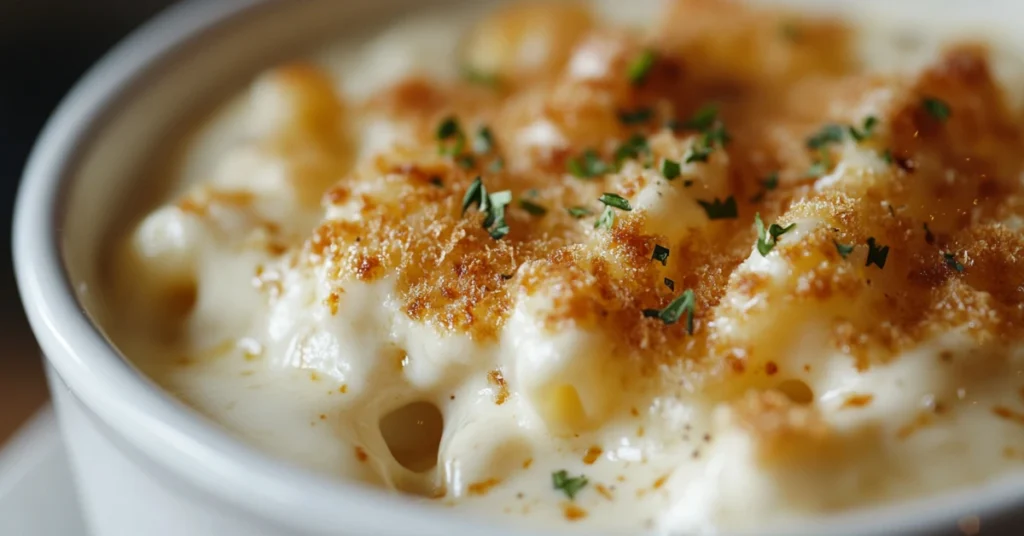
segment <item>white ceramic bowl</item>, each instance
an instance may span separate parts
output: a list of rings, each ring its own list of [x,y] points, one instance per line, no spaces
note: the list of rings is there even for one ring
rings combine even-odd
[[[31,323],[47,358],[52,391],[87,521],[95,536],[201,536],[372,535],[463,536],[528,534],[479,519],[470,519],[402,497],[313,474],[266,456],[242,443],[156,387],[125,360],[103,335],[103,299],[96,281],[104,236],[123,207],[137,202],[152,183],[152,164],[163,140],[180,132],[186,118],[195,118],[261,69],[322,40],[363,30],[406,10],[441,4],[442,0],[307,1],[198,0],[175,7],[138,31],[102,60],[67,97],[42,134],[26,170],[16,209],[14,245],[18,281]],[[780,532],[786,534],[957,534],[958,519],[978,515],[987,531],[1024,505],[1024,482],[1019,477],[912,503],[842,515]],[[1022,6],[1014,0],[969,3],[934,1],[928,6],[948,13],[951,21],[1024,21]],[[901,5],[905,17],[912,17],[922,2]]]

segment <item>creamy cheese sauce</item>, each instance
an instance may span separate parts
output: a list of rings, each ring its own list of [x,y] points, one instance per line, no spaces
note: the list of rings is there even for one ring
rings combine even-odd
[[[371,160],[416,138],[411,125],[353,106],[337,111],[292,84],[291,74],[272,71],[210,120],[192,140],[176,179],[186,197],[149,212],[131,231],[114,263],[110,293],[117,299],[119,323],[111,335],[128,356],[164,387],[247,442],[316,471],[415,494],[455,509],[500,516],[501,522],[663,533],[749,529],[974,484],[1020,466],[1024,451],[1024,417],[993,418],[993,408],[1020,407],[1024,351],[1011,352],[1004,360],[981,367],[973,357],[988,350],[961,330],[928,340],[894,358],[861,371],[847,353],[832,350],[830,318],[849,304],[828,302],[803,310],[776,302],[799,289],[800,268],[780,251],[831,225],[813,217],[798,220],[767,256],[753,248],[731,277],[764,277],[760,294],[728,292],[706,325],[719,337],[771,341],[782,367],[810,371],[780,390],[796,401],[806,392],[814,415],[751,391],[732,405],[703,394],[674,366],[662,365],[662,378],[635,378],[619,369],[617,339],[605,332],[583,329],[550,330],[543,318],[557,307],[556,289],[513,293],[513,306],[497,338],[486,341],[409,318],[394,274],[366,282],[348,280],[339,292],[330,261],[306,271],[283,253],[301,246],[323,219],[360,221],[360,192],[387,197],[399,178],[357,184],[346,199],[323,208],[318,200],[344,173],[337,170]],[[410,75],[455,80],[460,39],[479,13],[433,16],[401,22],[367,44],[331,47],[313,58],[345,101],[357,102]],[[677,182],[657,181],[658,171],[629,161],[620,173],[642,177],[631,200],[648,230],[679,242],[709,222],[695,201],[729,195],[729,157],[720,151],[704,163],[684,163]],[[878,33],[857,37],[862,58],[879,72],[914,71],[935,60],[947,34],[901,47],[900,33],[876,26]],[[884,173],[887,166],[879,154],[847,143],[835,168],[818,178],[810,189],[824,193],[865,173]],[[299,126],[322,135],[319,119],[334,113],[349,126],[344,150],[324,149],[333,160],[321,170],[319,148],[298,159],[308,140],[286,134]],[[765,435],[806,424],[830,429],[820,449],[765,455]],[[571,141],[557,123],[543,118],[523,126],[510,144],[530,154],[568,147]],[[613,51],[596,46],[579,50],[566,61],[572,77],[585,80],[607,77]],[[654,5],[623,10],[621,2],[604,2],[603,17],[648,20]],[[860,117],[881,111],[895,98],[886,87],[863,99]],[[588,479],[574,498],[553,487],[553,473]],[[589,231],[581,246],[615,259],[606,234]],[[521,50],[524,65],[540,62],[548,45],[540,41]],[[697,138],[678,147],[663,139],[667,157],[683,160]],[[518,267],[516,278],[539,268],[528,262]],[[508,167],[530,169],[528,161],[510,158]],[[758,426],[747,426],[748,410],[757,414]],[[998,70],[1013,81],[1011,61]],[[958,411],[937,418],[955,400]],[[670,390],[660,382],[682,377]]]

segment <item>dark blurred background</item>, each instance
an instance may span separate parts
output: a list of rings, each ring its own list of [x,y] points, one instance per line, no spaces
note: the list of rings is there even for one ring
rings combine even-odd
[[[0,277],[0,409],[0,444],[47,399],[39,353],[24,316],[14,280],[11,256],[11,218],[13,204],[24,162],[43,124],[62,97],[91,64],[126,34],[173,1],[169,0],[0,0],[0,111],[0,177],[3,221]]]

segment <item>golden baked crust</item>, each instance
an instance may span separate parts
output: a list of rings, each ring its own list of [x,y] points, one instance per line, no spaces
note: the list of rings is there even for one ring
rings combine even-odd
[[[570,325],[608,333],[619,357],[643,374],[669,365],[718,384],[718,379],[747,377],[725,391],[770,384],[768,378],[781,371],[772,350],[758,345],[763,338],[741,331],[720,334],[716,319],[729,318],[742,325],[754,316],[789,311],[842,311],[831,327],[831,346],[856,358],[858,367],[884,361],[922,341],[959,328],[993,351],[1020,339],[1024,327],[1024,238],[1005,223],[1021,215],[1022,133],[990,71],[985,49],[976,45],[956,46],[924,72],[890,77],[864,73],[848,44],[853,32],[838,22],[753,10],[720,0],[675,0],[652,35],[641,37],[595,24],[574,46],[606,58],[607,73],[582,78],[570,64],[546,74],[531,73],[530,84],[448,84],[413,77],[379,93],[362,107],[350,107],[413,125],[412,140],[364,164],[336,184],[324,196],[330,208],[349,207],[346,216],[327,218],[295,260],[311,267],[328,267],[335,311],[348,282],[394,277],[402,309],[410,318],[479,340],[495,340],[521,294],[544,293],[553,300],[545,326],[558,330]],[[671,121],[686,121],[708,103],[717,103],[721,122],[732,138],[707,164],[699,164],[689,195],[700,201],[734,198],[737,217],[711,220],[671,239],[649,224],[646,211],[616,212],[611,229],[593,229],[604,207],[596,199],[606,191],[632,200],[660,173],[662,159],[688,153],[706,128],[665,128]],[[781,239],[775,251],[794,269],[781,289],[763,273],[736,269],[750,255],[758,236],[753,225],[755,212],[766,222],[820,221],[800,240]],[[511,191],[512,202],[505,208],[508,235],[494,239],[476,205],[463,212],[463,196],[478,177],[489,192]],[[636,133],[646,140],[651,152],[626,159],[620,170],[580,179],[568,171],[571,163],[592,149],[604,163],[614,162],[616,150]],[[664,307],[688,288],[696,294],[692,335],[685,320],[669,324],[643,312]],[[846,162],[851,150],[873,154],[887,162],[882,168],[850,165],[840,179],[824,186],[821,178]],[[467,139],[460,155],[438,154],[453,138],[438,140],[437,127],[451,115]],[[554,124],[564,142],[524,146],[521,131],[538,122]],[[726,196],[700,180],[700,166],[714,164],[726,169]],[[809,149],[808,138],[836,123],[848,141]],[[890,247],[884,266],[865,266],[870,243]],[[472,142],[481,126],[493,132],[493,148],[474,152]],[[722,300],[727,293],[765,305],[752,313]],[[640,82],[629,80],[636,63],[647,52],[654,60]],[[848,126],[872,132],[864,140],[849,144]],[[649,111],[650,119],[622,122],[622,112]],[[657,244],[671,252],[665,265],[652,259]],[[583,206],[590,214],[578,219],[567,210]],[[826,167],[816,176],[808,173],[817,163]],[[847,257],[836,244],[856,247]]]

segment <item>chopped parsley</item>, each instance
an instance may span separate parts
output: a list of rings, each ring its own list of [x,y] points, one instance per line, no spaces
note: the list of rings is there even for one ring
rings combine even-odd
[[[734,196],[730,196],[723,201],[716,198],[710,202],[699,200],[698,201],[705,211],[709,220],[728,219],[734,219],[738,217],[738,210],[736,201]]]
[[[560,470],[552,473],[552,482],[554,489],[562,491],[570,500],[574,500],[575,496],[588,484],[588,479],[582,475],[575,477],[569,477],[567,470]]]
[[[760,181],[762,189],[759,193],[752,197],[750,201],[754,203],[762,201],[767,193],[767,192],[775,190],[778,186],[779,180],[779,171],[774,171],[768,175],[765,179]]]
[[[465,169],[472,169],[475,165],[475,158],[471,155],[465,154],[454,157],[456,164]]]
[[[855,245],[844,245],[833,239],[833,242],[838,253],[844,260],[853,252]]]
[[[484,214],[483,228],[495,239],[499,239],[508,234],[509,229],[505,219],[505,208],[512,200],[511,192],[507,190],[490,194],[489,195],[480,177],[476,177],[467,190],[462,203],[462,215],[466,213],[469,208],[475,205],[480,212]]]
[[[624,211],[631,211],[632,209],[627,199],[613,193],[604,193],[598,200],[603,204],[607,206],[617,208]]]
[[[807,138],[806,143],[807,148],[814,150],[821,150],[831,144],[842,142],[844,137],[844,128],[837,124],[827,124],[816,133]]]
[[[577,219],[592,215],[594,213],[589,209],[582,206],[576,206],[572,207],[569,207],[566,209],[569,215],[574,218]]]
[[[567,166],[570,173],[575,176],[581,178],[591,178],[602,175],[610,171],[609,165],[603,162],[597,152],[593,149],[587,149],[580,157],[569,160]]]
[[[533,202],[526,199],[519,199],[519,206],[528,213],[535,216],[543,216],[547,213],[548,209],[543,206]]]
[[[488,171],[493,172],[497,172],[501,171],[504,167],[504,159],[500,157],[496,157],[491,163],[488,167]]]
[[[436,132],[436,137],[439,142],[439,154],[451,156],[456,156],[462,153],[465,145],[465,136],[459,124],[458,119],[454,116],[447,116],[438,126]]]
[[[620,166],[624,160],[639,157],[643,154],[650,154],[650,148],[646,139],[643,135],[638,134],[634,134],[619,146],[615,153],[614,158],[616,166]]]
[[[666,158],[663,162],[661,171],[666,180],[672,180],[679,177],[681,173],[680,163]]]
[[[766,231],[764,224],[758,212],[755,216],[755,226],[758,234],[757,249],[762,256],[766,256],[776,245],[780,236],[795,228],[796,224],[794,223],[787,226],[783,227],[775,223],[771,224]]]
[[[693,318],[696,302],[694,291],[688,289],[670,303],[663,309],[659,310],[655,309],[647,309],[643,310],[643,315],[647,317],[660,319],[664,324],[669,325],[677,323],[685,312],[687,318],[686,325],[688,334],[693,334]]]
[[[627,67],[627,77],[630,83],[634,85],[640,85],[644,83],[653,67],[656,60],[656,56],[653,50],[646,49],[634,58]]]
[[[926,97],[922,99],[921,104],[922,108],[934,119],[940,122],[946,122],[951,116],[951,110],[948,104],[944,101],[940,99],[931,97]]]
[[[473,151],[479,154],[487,154],[494,148],[495,144],[493,134],[488,126],[481,126],[473,140]]]
[[[866,264],[865,266],[869,266],[873,264],[877,265],[880,269],[884,269],[884,268],[890,248],[889,246],[878,246],[874,237],[868,237],[867,244],[869,248]]]
[[[619,209],[625,211],[631,211],[632,209],[628,201],[624,198],[616,194],[610,193],[604,193],[598,200],[607,206],[593,226],[596,228],[605,228],[610,229],[614,225],[615,219],[614,209]]]
[[[656,244],[653,252],[652,259],[661,262],[662,266],[667,266],[667,258],[669,257],[670,251],[669,249],[660,245]]]
[[[812,163],[811,167],[807,170],[807,176],[811,178],[817,178],[826,175],[831,167],[831,159],[826,149],[822,149],[820,153],[819,159]]]
[[[935,240],[935,236],[930,229],[927,223],[923,223],[923,228],[925,232],[925,239],[926,243],[930,245],[934,244]]]
[[[651,108],[645,107],[632,110],[620,110],[618,113],[618,117],[621,123],[625,125],[637,125],[646,123],[654,117],[654,112]]]
[[[696,143],[692,145],[685,159],[685,163],[700,162],[707,162],[710,155],[714,150],[716,145],[724,147],[724,145],[731,141],[731,137],[723,125],[722,126],[719,122],[705,131],[703,135]]]
[[[957,259],[955,253],[947,252],[942,254],[946,265],[959,273],[963,273],[965,268]]]
[[[664,278],[664,283],[670,290],[674,291],[675,287],[675,283],[672,279],[668,278]]]
[[[859,130],[853,126],[849,126],[849,133],[853,139],[859,142],[866,140],[872,135],[874,129],[878,123],[878,119],[874,116],[868,116],[864,121],[861,129]]]
[[[893,162],[893,157],[891,149],[886,149],[880,154],[880,158],[888,165],[891,165]]]
[[[700,108],[687,120],[680,125],[685,128],[692,129],[700,131],[704,131],[712,127],[716,122],[718,118],[718,107],[714,104],[706,104]]]
[[[606,207],[598,219],[595,221],[594,228],[598,229],[602,228],[609,229],[613,227],[615,220],[615,216],[614,209],[610,207]]]

